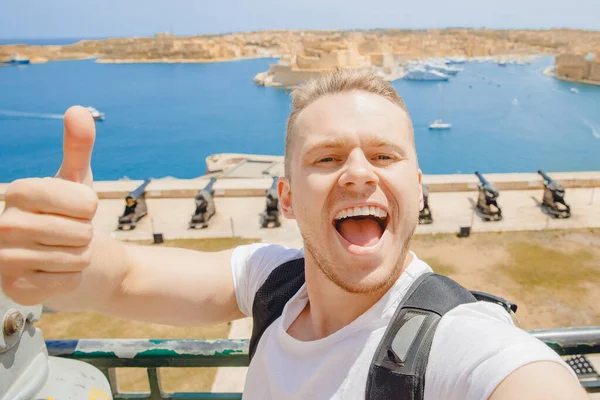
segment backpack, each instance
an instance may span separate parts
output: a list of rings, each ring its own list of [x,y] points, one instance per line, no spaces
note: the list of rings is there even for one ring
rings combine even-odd
[[[387,400],[391,399],[420,400],[424,399],[425,374],[434,333],[441,318],[444,314],[461,304],[484,301],[500,304],[512,317],[517,309],[516,305],[496,296],[481,292],[469,291],[448,277],[431,273],[425,273],[418,277],[409,288],[396,310],[375,352],[368,375],[365,396],[365,400]],[[253,328],[249,346],[249,356],[252,361],[259,341],[265,331],[282,313],[284,306],[298,291],[305,282],[304,267],[304,259],[301,258],[284,263],[273,270],[257,292],[253,304]]]

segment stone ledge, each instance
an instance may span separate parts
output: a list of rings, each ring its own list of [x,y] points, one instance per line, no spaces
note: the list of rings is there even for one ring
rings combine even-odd
[[[147,185],[146,198],[191,198],[209,182],[209,178],[198,178],[196,179],[161,179],[152,181]],[[272,178],[268,178],[250,178],[244,179],[230,178],[217,180],[214,186],[215,192],[215,197],[265,197],[265,191],[272,186]],[[429,187],[430,192],[455,192],[474,191],[478,190],[479,179],[473,174],[455,174],[451,175],[424,175],[423,180]],[[508,174],[484,174],[486,179],[496,185],[499,190],[530,190],[543,188],[543,179],[536,173],[510,173]],[[589,188],[600,187],[600,171],[591,171],[589,172],[547,172],[550,177],[560,182],[566,189],[573,188]],[[94,183],[94,187],[100,199],[121,199],[144,182],[141,180],[129,180],[125,181],[99,181]],[[0,184],[0,200],[4,200],[5,192],[8,184]]]

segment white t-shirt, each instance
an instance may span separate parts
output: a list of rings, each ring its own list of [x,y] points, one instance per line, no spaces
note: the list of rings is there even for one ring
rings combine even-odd
[[[421,274],[433,270],[413,253],[414,259],[390,290],[373,306],[350,324],[327,337],[312,341],[299,341],[288,334],[287,329],[307,304],[308,297],[305,284],[284,307],[282,315],[264,332],[248,370],[244,391],[244,400],[288,400],[351,399],[364,400],[367,377],[375,351],[397,306],[414,280]],[[512,319],[499,305],[485,302],[478,302],[458,306],[443,316],[435,333],[425,377],[425,400],[486,400],[499,383],[514,370],[533,361],[549,360],[561,363],[572,372],[557,354],[542,342],[514,326]],[[302,250],[292,249],[276,245],[255,244],[238,247],[233,253],[232,266],[236,296],[241,312],[251,317],[255,294],[273,269],[285,262],[305,256]]]

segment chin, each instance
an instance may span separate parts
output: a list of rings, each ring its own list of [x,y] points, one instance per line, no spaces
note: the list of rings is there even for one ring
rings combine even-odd
[[[388,231],[384,232],[381,239],[375,246],[367,247],[357,246],[347,242],[336,230],[334,240],[329,243],[328,261],[322,260],[318,263],[321,270],[331,281],[344,290],[351,293],[372,293],[390,287],[397,278],[397,273],[402,264],[400,248],[386,248],[385,244],[393,242],[393,234]]]

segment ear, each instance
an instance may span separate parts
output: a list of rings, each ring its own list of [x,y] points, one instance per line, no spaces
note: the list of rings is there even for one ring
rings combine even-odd
[[[277,185],[279,200],[279,204],[284,216],[289,219],[295,219],[294,211],[292,207],[292,196],[290,184],[288,178],[280,177]]]
[[[422,181],[422,177],[423,175],[421,170],[419,168],[418,170],[418,181],[419,185],[418,189],[419,191],[419,211],[422,211],[424,207],[424,201]]]

